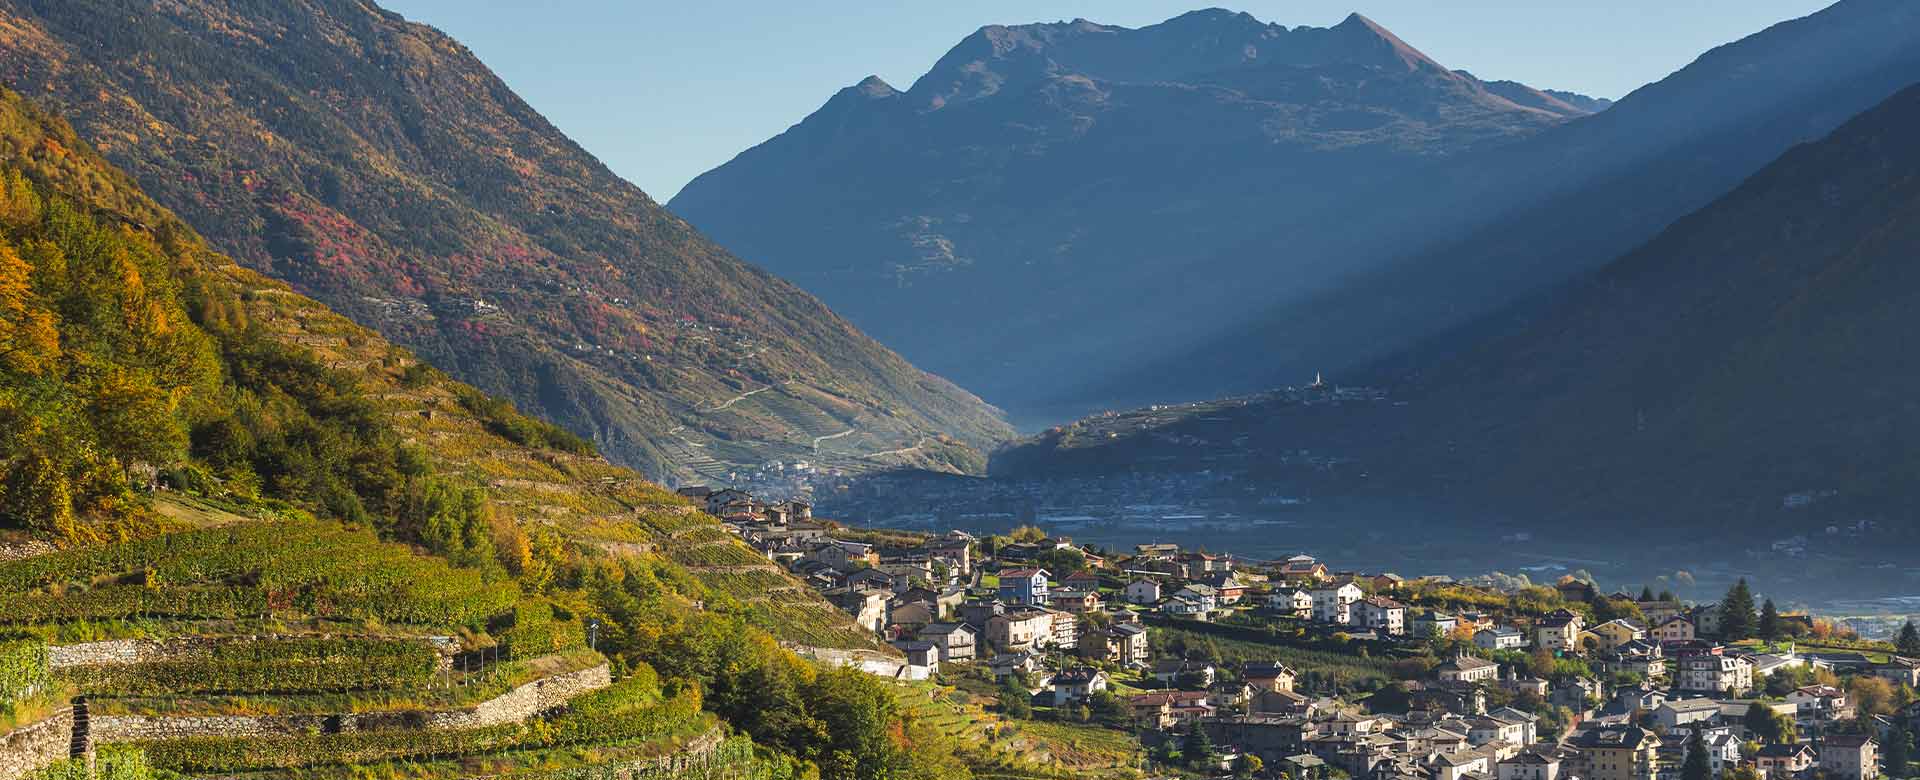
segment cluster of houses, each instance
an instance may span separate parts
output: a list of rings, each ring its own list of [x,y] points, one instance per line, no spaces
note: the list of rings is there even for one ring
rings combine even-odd
[[[812,585],[862,627],[884,638],[907,655],[906,676],[924,679],[945,664],[985,664],[997,676],[1046,674],[1045,688],[1063,704],[1080,701],[1108,687],[1105,675],[1091,668],[1048,660],[1052,657],[1095,660],[1143,670],[1149,658],[1147,629],[1132,611],[1107,611],[1100,596],[1101,578],[1087,571],[1057,579],[1043,568],[1027,565],[1049,550],[1072,548],[1071,540],[1053,539],[1001,548],[994,557],[995,574],[989,575],[973,557],[977,538],[959,531],[898,548],[831,537],[828,525],[812,520],[809,506],[796,502],[764,506],[737,490],[707,491],[692,487],[681,494],[707,502],[708,510],[757,550]],[[1102,613],[1098,625],[1080,618],[1091,613]]]
[[[1251,754],[1295,780],[1327,777],[1331,770],[1381,780],[1677,780],[1690,741],[1706,745],[1715,774],[1734,765],[1754,767],[1770,779],[1870,780],[1878,776],[1877,745],[1900,717],[1920,726],[1920,703],[1864,735],[1834,727],[1855,717],[1845,692],[1829,686],[1803,686],[1778,702],[1753,698],[1767,677],[1792,667],[1808,667],[1884,677],[1900,685],[1920,688],[1920,663],[1898,657],[1876,663],[1861,655],[1761,653],[1713,642],[1719,610],[1618,594],[1602,597],[1589,582],[1563,581],[1557,588],[1568,605],[1628,599],[1647,620],[1616,619],[1590,625],[1584,609],[1499,618],[1483,612],[1416,609],[1392,597],[1414,592],[1395,574],[1337,573],[1308,555],[1257,563],[1160,544],[1138,545],[1129,556],[1106,556],[1057,536],[995,547],[958,530],[893,546],[837,538],[802,502],[762,505],[738,490],[687,490],[747,543],[787,569],[907,656],[906,677],[926,677],[949,663],[989,669],[996,679],[1018,678],[1042,703],[1064,708],[1113,688],[1110,672],[1124,671],[1134,687],[1152,689],[1124,699],[1147,742],[1204,729],[1227,761]],[[1378,711],[1336,698],[1296,690],[1297,671],[1277,661],[1245,663],[1226,670],[1189,658],[1153,656],[1150,624],[1218,620],[1234,614],[1290,622],[1345,641],[1377,641],[1384,652],[1437,640],[1458,647],[1423,679],[1395,683],[1402,706]],[[1752,750],[1745,717],[1756,701],[1795,721],[1802,741]],[[1541,652],[1583,661],[1587,672],[1542,679],[1525,672],[1513,654]],[[1573,713],[1564,736],[1541,730],[1543,708]],[[1060,576],[1043,565],[1067,552],[1088,566]]]

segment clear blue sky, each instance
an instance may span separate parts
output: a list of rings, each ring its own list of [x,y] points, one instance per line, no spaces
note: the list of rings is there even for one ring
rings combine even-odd
[[[874,73],[903,90],[950,47],[979,26],[1077,18],[1134,27],[1150,24],[1209,4],[1166,0],[996,0],[821,3],[815,0],[713,0],[667,3],[659,0],[380,0],[389,9],[442,29],[470,47],[530,104],[615,170],[664,203],[693,177],[796,123],[839,89]],[[1831,0],[1251,0],[1228,7],[1288,26],[1328,26],[1359,10],[1449,67],[1470,70],[1481,76],[1614,98],[1673,72],[1707,49],[1829,5]]]

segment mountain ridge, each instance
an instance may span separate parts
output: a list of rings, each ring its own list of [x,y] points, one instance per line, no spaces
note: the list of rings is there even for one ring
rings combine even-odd
[[[158,6],[102,0],[73,3],[11,0],[1,4],[0,71],[15,86],[51,100],[112,158],[234,256],[319,296],[461,376],[588,436],[611,456],[662,478],[722,482],[731,470],[775,460],[827,461],[851,469],[903,464],[959,471],[979,468],[978,451],[1010,433],[996,411],[948,381],[917,369],[860,333],[811,296],[728,254],[561,135],[449,36],[358,0],[308,0],[266,8],[220,0],[195,0]],[[871,464],[861,454],[918,446],[910,454]],[[818,436],[855,431],[820,447]],[[730,398],[773,387],[740,404]]]
[[[836,95],[793,127],[691,181],[668,205],[741,255],[816,292],[860,327],[924,365],[993,399],[1021,399],[1068,380],[1051,368],[1063,364],[1105,366],[1122,346],[1184,328],[1188,314],[1221,308],[1212,301],[1164,296],[1206,285],[1177,262],[1258,234],[1274,215],[1305,209],[1471,149],[1510,143],[1584,112],[1535,91],[1525,107],[1471,77],[1439,66],[1378,24],[1357,15],[1332,28],[1286,27],[1230,12],[1202,10],[1139,29],[1072,22],[983,27],[948,50],[904,92],[865,81]],[[997,323],[991,335],[974,326],[981,318]]]

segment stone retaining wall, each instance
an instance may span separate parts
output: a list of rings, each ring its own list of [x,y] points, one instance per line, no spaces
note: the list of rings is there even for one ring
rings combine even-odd
[[[91,719],[91,744],[156,741],[197,737],[258,737],[313,733],[414,729],[441,730],[475,728],[524,721],[564,706],[574,698],[612,684],[608,665],[599,666],[526,683],[507,693],[468,708],[439,711],[397,711],[339,714],[312,714],[252,716],[182,716],[94,715]]]
[[[871,675],[893,679],[913,679],[911,671],[903,658],[872,651],[809,647],[789,644],[790,649],[802,656],[831,666],[842,667],[852,667]]]
[[[128,665],[208,657],[219,645],[246,642],[330,638],[356,638],[351,636],[312,634],[210,637],[179,637],[155,640],[141,639],[127,639],[52,646],[48,647],[48,664],[50,669],[56,670],[70,667],[104,665]],[[430,637],[358,637],[388,639],[395,641],[420,641],[431,645],[439,657],[441,671],[450,670],[453,656],[459,651],[458,641],[450,637],[434,636]]]
[[[62,709],[39,721],[19,727],[0,736],[0,780],[17,780],[69,756],[73,727],[73,714],[70,708]]]

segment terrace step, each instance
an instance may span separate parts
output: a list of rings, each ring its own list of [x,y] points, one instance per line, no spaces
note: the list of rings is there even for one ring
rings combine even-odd
[[[80,759],[86,756],[90,739],[90,727],[88,703],[84,696],[72,699],[72,734],[70,744],[70,758]]]

